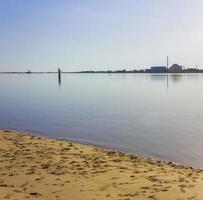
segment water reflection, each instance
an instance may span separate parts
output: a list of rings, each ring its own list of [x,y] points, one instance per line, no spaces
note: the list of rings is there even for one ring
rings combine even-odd
[[[178,82],[182,80],[185,75],[186,74],[179,73],[181,74],[170,74],[166,73],[168,74],[151,74],[151,80],[154,81],[163,81],[165,82],[167,80],[171,80],[173,82]]]
[[[151,75],[151,80],[154,81],[165,81],[167,77],[167,74],[151,74],[150,77]]]
[[[177,83],[182,81],[186,75],[181,73],[177,74],[170,74],[166,73],[168,74],[153,74],[149,75],[151,76],[151,81],[154,82],[163,82],[163,84],[166,83],[166,87],[167,91],[168,91],[170,83],[172,82],[173,83]]]
[[[179,73],[181,74],[170,74],[170,80],[172,80],[172,82],[176,83],[182,80],[185,75],[186,74]]]

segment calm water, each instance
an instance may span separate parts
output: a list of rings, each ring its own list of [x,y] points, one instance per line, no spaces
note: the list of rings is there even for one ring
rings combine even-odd
[[[0,75],[0,127],[10,129],[21,130],[58,138],[70,139],[79,142],[114,148],[132,153],[142,154],[155,158],[168,160],[203,168],[203,74],[168,75],[162,74],[157,75],[143,74],[63,74],[60,87],[56,74],[44,74],[39,75]]]

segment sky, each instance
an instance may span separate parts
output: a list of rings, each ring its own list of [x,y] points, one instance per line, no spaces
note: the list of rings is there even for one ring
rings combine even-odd
[[[156,65],[166,65],[166,56],[169,56],[169,64],[177,63],[188,67],[203,66],[203,15],[202,11],[203,7],[203,0],[0,0],[0,71],[54,71],[59,67],[64,71],[98,70],[135,69],[147,68]]]

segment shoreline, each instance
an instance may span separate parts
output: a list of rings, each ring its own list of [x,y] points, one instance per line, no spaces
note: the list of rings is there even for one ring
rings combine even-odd
[[[92,146],[64,139],[54,139],[44,136],[34,135],[30,133],[10,130],[0,129],[0,199],[30,199],[35,198],[40,200],[43,199],[79,199],[117,199],[121,200],[142,199],[203,199],[203,194],[200,193],[203,186],[203,170],[188,166],[182,165],[168,161],[162,161],[139,155],[130,154],[115,150],[96,146]]]
[[[80,145],[90,146],[90,147],[102,149],[111,151],[115,151],[126,154],[128,156],[135,156],[151,160],[155,161],[159,161],[165,163],[170,163],[175,165],[180,166],[187,168],[191,168],[195,170],[202,170],[203,172],[203,167],[197,167],[191,164],[186,164],[176,161],[169,160],[151,155],[134,153],[126,150],[122,150],[118,148],[112,148],[108,146],[106,146],[94,144],[90,142],[76,141],[73,139],[57,138],[53,136],[47,136],[37,132],[33,133],[28,131],[18,130],[8,129],[0,128],[0,131],[3,130],[14,132],[18,132],[24,134],[32,136],[36,136],[45,138],[50,139],[62,141],[71,142]]]

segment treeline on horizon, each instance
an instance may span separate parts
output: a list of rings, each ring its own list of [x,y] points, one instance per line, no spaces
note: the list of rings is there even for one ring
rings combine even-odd
[[[164,72],[151,72],[146,69],[142,69],[136,70],[138,69],[130,70],[122,69],[124,70],[97,70],[99,71],[89,70],[83,71],[69,72],[61,71],[61,73],[176,73],[178,72],[172,72],[168,71]],[[57,71],[53,72],[35,72],[28,70],[29,71],[21,72],[15,72],[17,71],[9,72],[0,72],[0,74],[49,74],[58,73]],[[178,73],[203,73],[203,69],[193,68],[185,68],[187,69],[183,69],[180,71]]]

